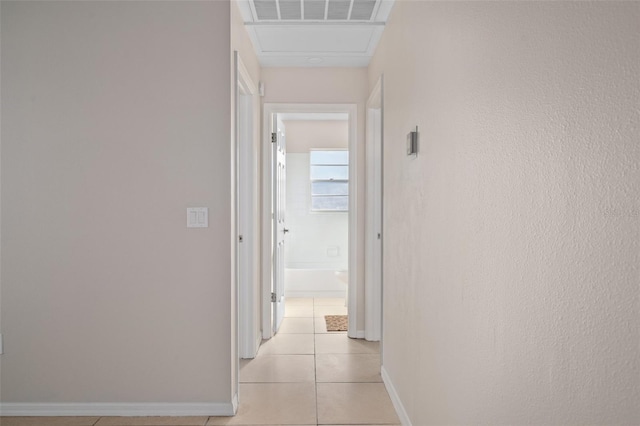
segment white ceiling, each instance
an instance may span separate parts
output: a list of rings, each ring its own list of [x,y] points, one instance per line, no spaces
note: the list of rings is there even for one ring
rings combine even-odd
[[[362,67],[367,66],[380,38],[393,4],[394,0],[238,0],[244,22],[262,66],[267,67]]]

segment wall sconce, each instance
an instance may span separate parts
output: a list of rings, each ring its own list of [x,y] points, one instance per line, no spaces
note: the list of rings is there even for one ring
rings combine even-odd
[[[407,134],[407,155],[409,156],[413,155],[417,156],[418,150],[418,141],[419,139],[418,126],[416,126],[416,130],[411,132]]]

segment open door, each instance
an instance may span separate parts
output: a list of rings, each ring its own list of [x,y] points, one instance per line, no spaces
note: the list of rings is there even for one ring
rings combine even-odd
[[[272,322],[273,334],[277,333],[285,314],[284,280],[285,264],[285,236],[288,231],[285,220],[286,202],[286,141],[284,124],[278,114],[273,114],[272,121],[272,146],[273,152],[272,156],[273,196],[273,269],[271,300],[273,304],[272,310],[273,314]]]
[[[383,263],[382,254],[382,236],[383,168],[382,160],[383,114],[383,80],[382,75],[373,90],[367,103],[366,161],[366,202],[365,243],[365,340],[378,341],[382,339],[382,267]]]

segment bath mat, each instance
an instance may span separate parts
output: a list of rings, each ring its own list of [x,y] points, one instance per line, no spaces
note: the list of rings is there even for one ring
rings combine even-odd
[[[325,319],[327,331],[348,331],[348,315],[325,315]]]

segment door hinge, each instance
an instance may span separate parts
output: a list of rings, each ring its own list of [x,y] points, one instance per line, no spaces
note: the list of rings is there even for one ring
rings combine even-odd
[[[276,293],[272,292],[271,295],[271,302],[277,302],[277,298]]]
[[[276,134],[275,132],[271,134],[271,141],[272,143],[276,143],[277,141],[277,132]]]
[[[242,243],[243,241],[243,235],[239,235],[239,242]]]

